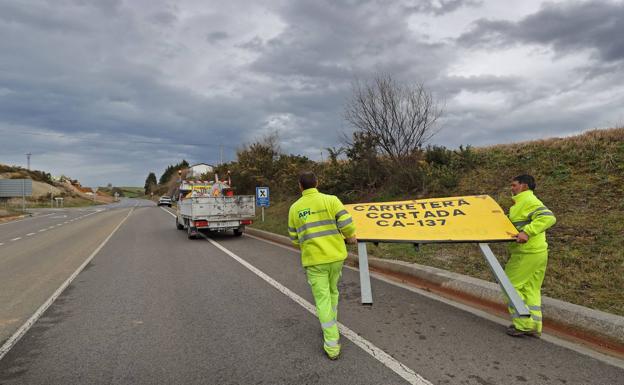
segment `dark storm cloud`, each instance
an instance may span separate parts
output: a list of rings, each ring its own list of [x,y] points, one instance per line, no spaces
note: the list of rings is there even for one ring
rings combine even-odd
[[[556,51],[563,54],[570,53],[580,50],[590,50],[595,52],[602,61],[621,61],[624,57],[624,2],[613,2],[591,1],[589,2],[566,2],[558,4],[546,4],[537,12],[528,16],[517,22],[481,19],[475,22],[472,30],[462,35],[458,40],[460,44],[467,46],[480,46],[496,44],[506,46],[517,44],[538,44],[551,46]]]
[[[447,145],[494,143],[528,139],[603,124],[603,107],[617,110],[620,99],[603,91],[622,82],[620,57],[621,3],[575,3],[571,5],[549,5],[517,22],[501,20],[480,20],[457,41],[423,35],[427,22],[433,25],[448,15],[455,17],[485,5],[477,1],[444,0],[387,2],[378,0],[325,1],[176,1],[175,5],[155,0],[115,1],[73,0],[0,2],[0,135],[0,162],[20,162],[26,152],[33,151],[33,163],[56,174],[63,172],[85,180],[141,185],[149,170],[160,174],[165,167],[184,158],[192,162],[217,163],[222,147],[226,161],[234,159],[236,147],[278,130],[282,151],[318,158],[325,147],[339,146],[341,133],[350,131],[342,116],[354,80],[366,80],[378,73],[388,73],[402,83],[424,83],[444,105],[443,129],[434,142]],[[545,44],[563,53],[584,48],[596,49],[604,63],[583,63],[571,71],[575,78],[560,85],[545,78],[543,83],[531,81],[526,74],[496,75],[474,71],[461,72],[473,63],[459,63],[457,72],[450,71],[460,59],[482,49],[495,51],[495,46]],[[609,101],[580,106],[589,94]],[[409,25],[416,15],[421,25]],[[584,11],[590,20],[579,20]]]
[[[434,61],[448,54],[442,45],[423,42],[408,27],[407,18],[402,5],[386,5],[381,8],[377,2],[368,2],[357,6],[330,1],[298,2],[289,3],[278,12],[288,25],[280,35],[264,44],[261,51],[262,55],[252,66],[255,71],[285,76],[331,79],[349,83],[355,75],[368,74],[376,69],[397,74],[403,74],[417,68],[423,77],[436,73]]]

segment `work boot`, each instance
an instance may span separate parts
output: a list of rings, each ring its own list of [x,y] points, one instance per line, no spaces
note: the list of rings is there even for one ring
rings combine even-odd
[[[520,337],[527,336],[531,337],[540,338],[541,337],[541,333],[535,330],[525,331],[517,329],[514,325],[510,325],[505,332],[509,335],[513,337]]]
[[[331,360],[336,360],[340,357],[340,353],[337,354],[333,356],[330,356],[329,353],[326,352],[327,357]]]

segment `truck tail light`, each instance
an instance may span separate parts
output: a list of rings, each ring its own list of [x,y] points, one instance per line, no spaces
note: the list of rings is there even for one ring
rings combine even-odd
[[[204,227],[208,226],[208,221],[204,220],[198,220],[194,222],[196,228],[197,227]]]
[[[254,222],[251,220],[243,220],[239,223],[242,225],[250,225]]]

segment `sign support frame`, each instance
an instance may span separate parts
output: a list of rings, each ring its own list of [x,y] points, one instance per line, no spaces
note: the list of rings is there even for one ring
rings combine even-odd
[[[503,292],[507,297],[519,316],[524,317],[530,317],[530,311],[510,281],[499,262],[487,243],[479,243],[479,247],[497,281]]]
[[[530,311],[513,286],[496,257],[490,248],[488,243],[478,243],[479,247],[504,294],[509,298],[510,303],[514,308],[520,317],[530,317]],[[361,301],[362,305],[373,305],[372,291],[370,280],[370,275],[367,250],[365,241],[358,241],[358,254],[361,294]]]
[[[373,302],[371,285],[369,267],[367,250],[367,246],[366,242],[358,242],[358,256],[360,281],[361,295],[361,301],[362,305],[371,305],[372,307]]]

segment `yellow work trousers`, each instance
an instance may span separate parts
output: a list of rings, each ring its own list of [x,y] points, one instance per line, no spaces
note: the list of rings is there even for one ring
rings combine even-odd
[[[514,325],[517,330],[542,332],[541,288],[545,275],[548,256],[548,251],[534,253],[521,253],[517,252],[512,254],[505,267],[505,271],[511,282],[529,309],[531,314],[530,317],[520,317],[513,306],[509,302],[508,309]]]
[[[339,294],[337,286],[341,276],[343,261],[309,266],[306,269],[307,279],[312,291],[315,301],[317,314],[320,321],[324,339],[323,348],[329,357],[335,357],[340,354],[339,333],[337,323],[337,310]]]

